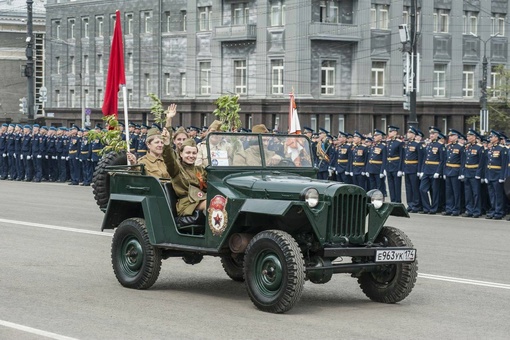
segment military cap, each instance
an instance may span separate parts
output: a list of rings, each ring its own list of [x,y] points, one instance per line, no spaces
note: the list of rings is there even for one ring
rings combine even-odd
[[[269,133],[269,131],[265,125],[263,124],[259,124],[252,127],[252,133]]]
[[[16,127],[23,128],[23,125],[21,124],[16,124]]]
[[[380,135],[384,136],[387,134],[381,130],[377,129],[374,130],[374,135]]]
[[[347,137],[348,137],[348,134],[342,131],[339,131],[338,135],[340,136]]]
[[[318,138],[319,136],[320,135],[316,132],[315,132],[313,133],[312,134],[312,138]]]
[[[319,134],[322,133],[326,134],[327,135],[331,133],[327,130],[323,128],[319,128]]]
[[[58,128],[58,130],[65,131],[67,130],[67,128],[63,126],[62,126]]]
[[[434,126],[430,126],[429,128],[429,132],[432,133],[441,133],[441,129],[438,129],[440,128]]]
[[[203,133],[204,132],[208,130],[208,127],[207,126],[203,126],[202,129]]]
[[[148,130],[147,135],[147,139],[153,136],[160,135],[161,135],[161,131],[157,128],[152,128]]]
[[[195,131],[199,132],[200,130],[201,129],[195,126],[189,126],[187,129],[191,131]]]
[[[438,134],[438,138],[441,139],[446,139],[446,137],[443,133],[439,132]]]
[[[39,128],[40,126],[40,125],[36,123],[35,125],[34,123],[32,127],[37,128],[35,127]]]
[[[52,126],[48,129],[50,130],[55,131],[58,129],[56,127]]]
[[[499,132],[499,133],[501,137],[500,138],[504,139],[508,139],[508,138],[504,132],[502,131]]]
[[[353,135],[353,137],[358,137],[363,139],[364,137],[360,132],[356,130]]]
[[[75,129],[75,130],[79,131],[80,129],[78,126],[74,125],[71,127],[71,130]]]
[[[453,129],[449,129],[449,134],[447,135],[457,135],[459,138],[462,134],[457,130]]]
[[[10,125],[9,123],[9,127],[15,127],[16,125],[11,123]]]
[[[128,125],[128,127],[135,127],[135,124],[133,122],[129,122]]]
[[[84,131],[85,129],[85,131],[89,131],[92,129],[89,127],[85,127]]]
[[[48,131],[48,127],[47,126],[43,126],[42,125],[41,130],[45,130]]]
[[[332,140],[336,140],[336,138],[329,134],[327,134],[327,138],[331,139]]]
[[[141,126],[139,124],[135,124],[135,129],[141,129]]]
[[[482,138],[480,134],[475,130],[473,129],[469,129],[467,133],[467,135],[473,135],[477,138],[481,139]]]
[[[148,125],[144,124],[141,124],[140,127],[142,129],[148,129],[149,128]]]
[[[409,126],[408,132],[410,132],[416,135],[418,135],[418,130],[411,126],[410,128]]]
[[[489,136],[494,136],[498,138],[502,138],[501,137],[500,133],[495,130],[491,130]]]
[[[366,137],[365,140],[369,142],[373,142],[373,138],[371,137]]]
[[[388,130],[389,132],[394,131],[398,131],[400,128],[396,126],[390,125],[388,125]]]
[[[156,124],[158,123],[153,123],[151,126],[151,128],[156,128],[160,130],[162,130],[160,125]]]
[[[248,133],[252,131],[249,129],[244,128],[240,128],[239,131],[240,132]]]
[[[124,127],[125,127],[125,124],[123,122],[119,122],[118,125]]]
[[[309,127],[305,126],[303,126],[303,132],[306,133],[312,133],[315,131]]]
[[[3,127],[8,127],[8,124],[7,123],[3,123],[2,126]]]
[[[352,138],[353,136],[353,134],[349,133],[347,133],[347,138]]]
[[[28,125],[24,125],[23,128],[28,129],[30,129],[31,131],[32,127],[31,126],[27,124]]]
[[[416,130],[419,136],[423,138],[424,136],[423,132],[421,130],[417,129]]]
[[[101,123],[100,125],[99,123],[95,125],[95,129],[102,129]]]

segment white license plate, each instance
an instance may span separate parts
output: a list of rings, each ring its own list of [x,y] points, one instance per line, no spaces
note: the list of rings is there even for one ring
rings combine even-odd
[[[405,250],[377,250],[376,253],[375,262],[411,262],[415,261],[416,251],[415,249],[409,249]]]

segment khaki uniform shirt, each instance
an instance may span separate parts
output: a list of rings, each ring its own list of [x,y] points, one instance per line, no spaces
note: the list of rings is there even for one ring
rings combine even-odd
[[[138,163],[144,165],[145,171],[147,175],[153,176],[157,178],[170,178],[169,174],[164,161],[162,157],[156,157],[148,153],[148,154],[138,159]]]

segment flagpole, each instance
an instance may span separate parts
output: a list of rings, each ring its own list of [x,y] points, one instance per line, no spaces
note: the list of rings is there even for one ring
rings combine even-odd
[[[130,145],[129,124],[128,113],[127,92],[127,88],[125,84],[121,84],[122,89],[123,99],[124,119],[125,125],[128,129],[127,131],[125,130],[127,152],[130,152]],[[128,158],[127,163],[127,165],[131,165]]]

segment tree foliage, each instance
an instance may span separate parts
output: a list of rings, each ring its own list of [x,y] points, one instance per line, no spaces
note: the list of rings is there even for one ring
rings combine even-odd
[[[212,112],[222,123],[221,131],[235,131],[241,127],[241,122],[239,114],[241,110],[240,105],[238,101],[239,97],[238,95],[222,95],[213,103],[218,107]]]
[[[165,111],[164,109],[161,101],[156,94],[152,93],[148,95],[152,102],[152,104],[150,110],[154,117],[156,123],[162,126],[164,126],[166,117],[165,115]]]
[[[103,116],[103,120],[107,129],[100,131],[91,130],[88,135],[88,141],[98,140],[103,144],[103,149],[98,153],[101,155],[106,154],[111,151],[120,152],[118,151],[127,150],[127,144],[125,140],[122,136],[121,132],[119,128],[119,123],[115,115]]]

